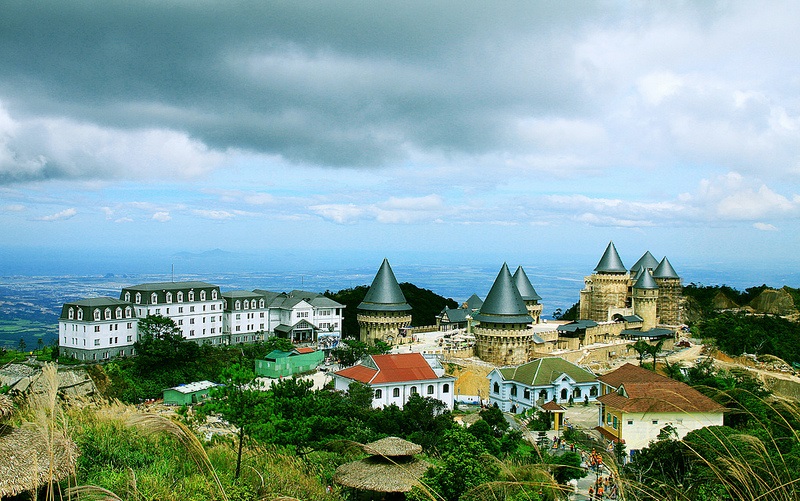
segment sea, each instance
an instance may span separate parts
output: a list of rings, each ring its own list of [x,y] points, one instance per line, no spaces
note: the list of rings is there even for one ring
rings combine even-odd
[[[221,291],[263,289],[280,292],[299,289],[317,292],[334,291],[370,284],[382,261],[378,255],[350,256],[329,253],[327,258],[323,255],[283,254],[237,254],[217,250],[200,253],[175,253],[159,258],[156,267],[150,255],[128,255],[119,259],[92,253],[21,255],[0,250],[0,347],[17,347],[21,338],[29,349],[36,347],[39,339],[49,343],[57,334],[57,320],[64,302],[93,297],[108,296],[118,298],[122,287],[148,282],[203,281],[220,286]],[[437,256],[428,263],[419,263],[425,256],[405,256],[389,259],[398,282],[409,282],[461,303],[474,293],[484,300],[504,262],[485,259],[466,264],[456,258],[449,262],[446,256]],[[564,311],[578,301],[585,277],[590,274],[597,263],[588,257],[558,259],[552,257],[508,263],[511,273],[521,264],[542,300],[544,318],[551,318],[557,310]],[[800,287],[800,272],[794,267],[750,265],[746,267],[725,263],[681,263],[679,259],[670,260],[685,284],[727,285],[740,290],[763,284],[778,288],[783,286]],[[639,257],[630,256],[631,265]]]

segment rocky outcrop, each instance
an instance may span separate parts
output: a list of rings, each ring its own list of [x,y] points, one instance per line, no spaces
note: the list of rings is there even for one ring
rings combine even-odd
[[[713,309],[718,310],[724,310],[735,309],[739,308],[739,305],[729,298],[722,292],[720,290],[715,296],[712,301],[712,305]]]
[[[765,289],[754,299],[750,302],[750,306],[755,313],[764,314],[771,314],[785,316],[796,315],[798,312],[792,296],[785,288],[780,290],[770,289]]]

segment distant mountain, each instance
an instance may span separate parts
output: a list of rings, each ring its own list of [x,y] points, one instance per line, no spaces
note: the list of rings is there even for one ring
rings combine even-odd
[[[196,253],[185,251],[176,253],[172,255],[173,258],[182,259],[215,259],[235,257],[239,257],[240,254],[222,250],[216,247],[215,249]]]

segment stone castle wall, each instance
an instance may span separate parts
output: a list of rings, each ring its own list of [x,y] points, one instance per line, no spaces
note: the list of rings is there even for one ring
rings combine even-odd
[[[589,319],[599,322],[609,321],[609,309],[625,308],[628,304],[630,278],[628,274],[621,275],[603,274],[594,274],[585,278],[585,288],[581,293],[581,299],[580,310],[582,319]]]
[[[473,333],[475,337],[475,355],[485,361],[499,366],[523,364],[529,360],[529,351],[533,341],[533,331],[524,324],[494,324],[485,322],[473,328]]]
[[[367,343],[374,343],[376,339],[390,344],[397,343],[400,332],[400,329],[406,327],[410,326],[412,319],[410,312],[371,312],[367,313],[357,313],[357,319],[360,329],[360,341]]]

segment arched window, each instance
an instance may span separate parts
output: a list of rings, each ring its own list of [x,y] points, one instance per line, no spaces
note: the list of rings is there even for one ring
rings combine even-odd
[[[95,309],[94,312],[93,316],[95,321],[101,320],[100,319],[101,315],[100,310]]]
[[[172,303],[172,299],[173,297],[171,292],[167,292],[166,295],[166,302],[168,303]]]
[[[69,308],[68,313],[68,317],[71,321],[74,317],[74,312],[73,308]]]
[[[580,388],[575,388],[573,392],[573,397],[576,398],[580,398],[582,395],[582,393]]]
[[[394,388],[393,391],[393,397],[396,398],[400,397],[400,388]]]
[[[125,312],[125,317],[130,319],[132,311],[131,307],[126,307]]]
[[[380,389],[376,389],[374,395],[374,397],[378,399],[382,398],[382,390]]]
[[[510,390],[511,396],[517,396],[517,386],[515,385],[511,385],[511,392]]]
[[[590,394],[589,392],[590,397],[595,397],[598,395],[598,391],[597,387],[594,386],[590,388]]]
[[[78,308],[77,315],[78,320],[83,320],[83,310]]]
[[[493,392],[495,393],[499,393],[500,391],[500,387],[498,382],[495,382],[493,386]]]
[[[212,290],[212,300],[217,300],[218,298],[218,294],[216,289],[214,290]]]
[[[546,401],[548,397],[548,394],[546,390],[540,390],[539,394],[539,398],[544,400]]]
[[[141,293],[137,292],[135,298],[136,300],[136,304],[141,304],[141,302],[142,298]]]
[[[158,298],[157,293],[153,292],[151,295],[150,300],[151,304],[158,304]]]
[[[194,291],[189,291],[188,296],[188,301],[194,301],[195,295],[194,296]]]
[[[122,318],[122,311],[121,307],[117,307],[115,311],[115,318],[119,319]]]
[[[106,308],[104,311],[104,316],[105,320],[111,320],[112,316],[112,313],[110,308]]]
[[[243,305],[243,309],[245,309],[245,310],[249,308],[249,300],[244,300]]]
[[[241,303],[238,299],[235,303],[235,310],[240,310],[241,308]]]
[[[183,292],[181,291],[180,290],[177,294],[177,302],[182,303],[184,299]]]
[[[205,301],[206,299],[206,290],[205,292],[204,290],[200,292],[200,301]]]
[[[562,389],[561,392],[561,398],[562,400],[566,400],[568,398],[567,396],[568,394],[567,389]]]
[[[448,383],[446,383],[443,385],[442,392],[445,393],[449,393],[450,388]]]
[[[410,394],[417,394],[417,390],[416,386],[411,386],[410,389]]]
[[[264,299],[260,299],[259,304],[259,308],[264,308],[265,304],[265,303]]]
[[[125,292],[124,299],[126,302],[130,302],[130,292]]]
[[[427,394],[429,395],[433,395],[434,393],[434,386],[432,385],[428,385],[427,388]]]

